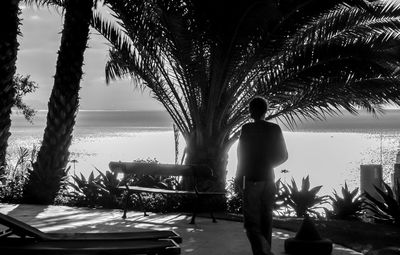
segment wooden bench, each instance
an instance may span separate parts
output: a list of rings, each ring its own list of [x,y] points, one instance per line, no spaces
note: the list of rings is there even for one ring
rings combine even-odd
[[[126,176],[133,175],[139,176],[142,175],[165,176],[173,176],[188,177],[192,178],[193,185],[193,189],[183,190],[178,190],[155,188],[136,186],[120,186],[119,189],[127,191],[126,199],[122,218],[126,218],[128,203],[130,195],[134,193],[138,195],[141,202],[142,200],[141,193],[155,193],[171,195],[186,195],[193,196],[197,199],[193,206],[192,218],[191,219],[190,224],[194,224],[197,211],[197,206],[199,203],[201,198],[220,195],[225,195],[225,191],[209,191],[199,190],[197,184],[198,178],[205,178],[214,176],[211,168],[203,165],[183,165],[167,164],[145,163],[121,162],[110,162],[109,165],[110,170],[117,173],[122,173]],[[213,222],[216,222],[213,212],[213,207],[209,206],[210,211]],[[142,202],[144,214],[146,216],[146,212],[145,207]]]

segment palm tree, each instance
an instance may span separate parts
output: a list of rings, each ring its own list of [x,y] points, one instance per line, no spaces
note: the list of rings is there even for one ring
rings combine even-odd
[[[101,1],[95,0],[23,0],[29,5],[35,4],[39,6],[50,6],[61,7],[65,10],[64,26],[56,69],[55,80],[48,107],[47,123],[41,147],[38,153],[37,161],[33,165],[33,170],[30,171],[30,178],[24,190],[24,197],[26,202],[47,204],[53,201],[67,174],[66,166],[68,162],[69,152],[68,150],[71,143],[74,124],[79,105],[79,96],[80,82],[82,75],[83,56],[85,51],[89,33],[89,26],[96,16],[97,23],[102,24],[103,20],[99,16],[96,9],[92,9]],[[114,26],[109,26],[108,29],[111,35],[115,36],[120,33],[118,29],[114,29]]]
[[[13,79],[16,69],[16,65],[17,53],[19,45],[17,39],[18,34],[20,33],[19,26],[20,21],[18,16],[20,12],[18,5],[20,0],[6,0],[2,2],[2,6],[0,9],[0,21],[2,25],[2,38],[0,41],[0,117],[0,175],[4,174],[4,167],[6,163],[6,151],[10,134],[11,118],[10,120],[11,109],[14,104],[16,91],[13,85]]]
[[[48,106],[47,125],[44,134],[42,145],[39,151],[37,161],[33,164],[33,169],[30,173],[29,180],[24,189],[24,198],[26,202],[32,203],[47,204],[52,203],[66,174],[65,168],[68,162],[69,152],[68,150],[71,143],[72,133],[79,104],[79,93],[84,53],[87,46],[87,42],[89,34],[89,28],[92,17],[93,0],[67,0],[63,1],[35,1],[45,3],[54,2],[62,5],[65,9],[64,25],[62,33],[61,43],[58,55],[54,84]]]
[[[387,102],[400,104],[400,88],[396,73],[400,56],[397,50],[400,6],[395,3],[370,3],[362,1],[322,1],[316,0],[242,1],[233,5],[228,2],[171,0],[167,1],[131,0],[107,0],[123,32],[119,38],[108,32],[108,26],[93,24],[113,45],[106,68],[107,81],[118,78],[130,77],[138,84],[146,86],[152,90],[154,97],[162,103],[180,130],[187,143],[187,164],[207,164],[215,170],[214,188],[224,189],[228,150],[238,137],[241,125],[247,121],[247,104],[256,95],[263,95],[268,99],[273,110],[267,119],[278,119],[290,127],[304,119],[324,119],[326,115],[339,114],[343,109],[355,114],[362,107],[375,114],[382,111],[381,105]],[[130,41],[122,45],[121,40]]]

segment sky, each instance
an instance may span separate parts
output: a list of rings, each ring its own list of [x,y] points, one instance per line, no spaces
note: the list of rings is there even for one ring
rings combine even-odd
[[[20,48],[18,53],[17,66],[17,73],[24,75],[31,75],[31,80],[36,81],[39,87],[36,92],[25,97],[25,102],[36,110],[46,110],[54,80],[55,68],[57,57],[57,52],[59,48],[62,28],[62,15],[52,8],[40,8],[26,7],[22,6],[22,23],[21,28],[22,36],[19,37]],[[151,97],[149,90],[144,90],[138,89],[129,79],[115,81],[107,85],[105,81],[104,68],[107,60],[108,48],[107,41],[92,28],[85,56],[83,70],[84,74],[81,82],[80,99],[80,110],[118,110],[141,111],[163,111],[164,109],[161,104]],[[388,106],[385,108],[392,108],[394,107]]]
[[[22,22],[21,29],[22,35],[18,39],[20,46],[17,62],[17,73],[24,75],[31,75],[31,80],[36,81],[39,87],[36,92],[25,97],[25,102],[36,110],[46,110],[54,80],[55,68],[60,41],[62,28],[62,15],[52,8],[35,8],[22,6]],[[107,85],[105,81],[104,68],[107,60],[108,48],[107,41],[95,31],[91,30],[88,48],[85,53],[85,57],[83,69],[84,74],[81,82],[80,99],[80,110],[122,110],[145,111],[154,111],[163,110],[163,106],[158,102],[152,98],[148,90],[143,91],[135,87],[130,80],[122,80],[113,82]]]

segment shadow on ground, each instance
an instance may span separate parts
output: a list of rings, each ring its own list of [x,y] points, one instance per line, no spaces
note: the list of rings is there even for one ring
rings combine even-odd
[[[183,237],[183,242],[181,246],[182,254],[201,255],[226,255],[230,254],[235,255],[251,255],[250,247],[240,222],[220,220],[216,223],[212,223],[211,219],[202,217],[197,217],[195,225],[190,225],[190,216],[183,214],[176,213],[166,214],[153,214],[145,217],[141,212],[130,212],[125,220],[121,218],[122,214],[122,210],[110,210],[83,208],[77,208],[62,206],[48,206],[0,204],[0,212],[7,214],[31,225],[45,232],[89,232],[93,233],[102,232],[125,232],[144,231],[149,229],[156,230],[174,230]],[[273,250],[275,255],[284,254],[283,249],[284,240],[295,233],[278,229],[274,229],[273,234]],[[356,255],[361,254],[335,245],[333,255]]]

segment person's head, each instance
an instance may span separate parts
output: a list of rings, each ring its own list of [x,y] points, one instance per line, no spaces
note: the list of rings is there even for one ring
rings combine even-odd
[[[268,103],[266,99],[262,97],[257,96],[250,101],[249,106],[250,116],[255,120],[265,119],[265,115],[268,110]]]

